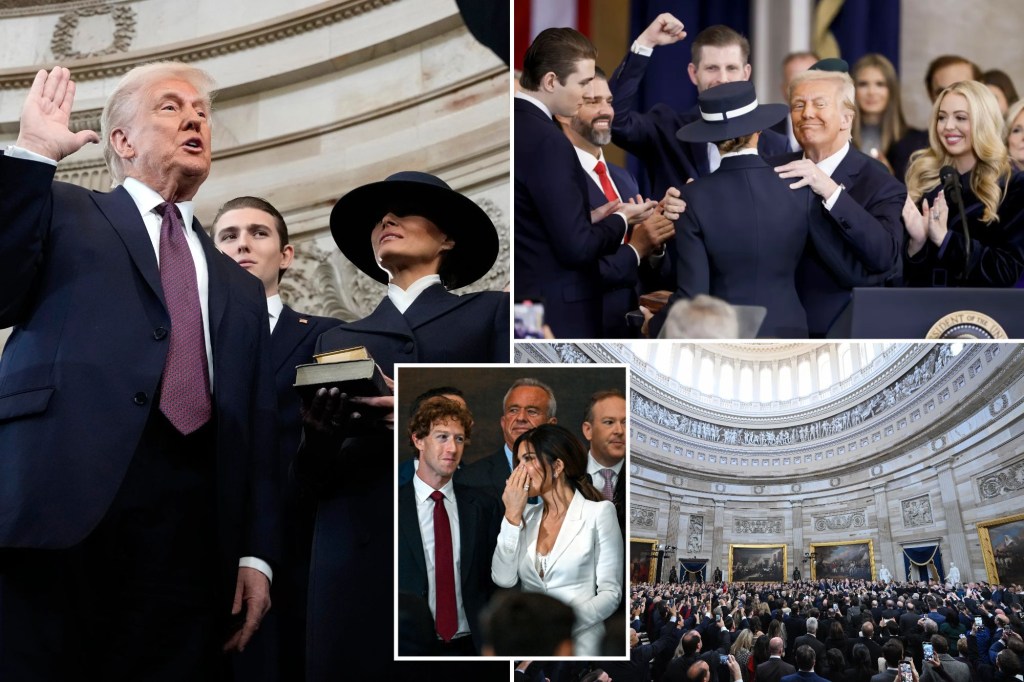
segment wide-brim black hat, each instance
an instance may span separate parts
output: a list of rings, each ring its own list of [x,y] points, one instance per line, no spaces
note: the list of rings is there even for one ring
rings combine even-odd
[[[684,142],[719,142],[752,134],[768,128],[782,120],[789,114],[789,107],[783,104],[758,104],[753,84],[748,81],[738,81],[721,84],[706,90],[699,95],[698,102],[701,118],[679,129],[675,137]]]
[[[389,275],[376,261],[371,242],[371,233],[376,224],[389,212],[399,216],[417,215],[428,219],[449,238],[455,242],[454,247],[443,257],[442,278],[448,288],[453,289],[471,284],[485,275],[495,262],[499,251],[499,241],[496,228],[484,210],[467,197],[453,190],[440,178],[423,172],[403,171],[389,176],[384,180],[357,187],[340,198],[331,212],[330,223],[333,238],[344,255],[365,274],[382,283],[388,283]]]

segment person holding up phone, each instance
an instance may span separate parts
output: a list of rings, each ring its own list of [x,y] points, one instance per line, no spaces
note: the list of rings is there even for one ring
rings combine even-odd
[[[923,643],[924,652],[923,667],[921,682],[971,682],[971,668],[965,663],[957,661],[948,654],[948,640],[943,635],[933,635],[931,639]]]

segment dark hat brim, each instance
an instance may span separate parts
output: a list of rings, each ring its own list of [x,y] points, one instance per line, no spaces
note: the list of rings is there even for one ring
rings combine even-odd
[[[389,275],[375,260],[370,234],[376,225],[389,211],[399,216],[419,215],[433,222],[455,245],[446,255],[443,264],[443,279],[450,290],[466,286],[484,276],[493,266],[500,249],[497,230],[485,211],[470,199],[453,190],[421,182],[405,180],[384,180],[355,188],[339,199],[331,212],[330,225],[333,238],[344,256],[369,277],[383,283],[389,282]]]
[[[682,142],[719,142],[747,135],[764,130],[784,119],[789,113],[789,106],[782,104],[759,104],[756,109],[737,118],[713,122],[707,121],[702,118],[684,126],[677,131],[676,136]]]

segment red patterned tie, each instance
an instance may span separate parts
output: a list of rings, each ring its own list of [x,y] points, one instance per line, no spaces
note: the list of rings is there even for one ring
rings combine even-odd
[[[614,488],[612,484],[612,478],[614,475],[614,470],[609,468],[605,468],[598,471],[604,479],[604,484],[602,492],[604,499],[611,501],[614,495]]]
[[[164,368],[159,406],[161,411],[173,426],[184,435],[192,433],[211,419],[211,401],[209,389],[209,374],[202,316],[194,261],[187,242],[181,217],[176,205],[164,202],[153,210],[162,216],[159,245],[161,283],[171,322],[168,351]]]
[[[436,600],[435,609],[436,631],[443,641],[449,642],[457,632],[458,623],[455,590],[455,574],[451,528],[448,515],[444,503],[444,494],[436,490],[429,496],[435,503],[433,516],[434,534]]]

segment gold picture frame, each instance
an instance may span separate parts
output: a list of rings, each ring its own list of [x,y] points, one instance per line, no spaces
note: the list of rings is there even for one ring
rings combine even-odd
[[[989,583],[994,584],[1024,583],[1024,513],[1021,513],[976,523],[985,566]],[[1008,537],[1011,541],[1012,547],[1002,547]],[[994,546],[991,538],[995,533],[997,540]]]
[[[847,578],[856,579],[875,580],[876,572],[872,539],[859,540],[816,543],[810,543],[810,551],[812,555],[811,568],[811,580],[823,579],[843,579]],[[848,560],[856,555],[857,546],[866,546],[868,560],[867,567],[870,573],[867,577],[858,569],[838,571],[830,569],[820,576],[819,565],[829,561],[837,561]]]
[[[728,582],[784,582],[787,563],[788,546],[784,544],[729,544]],[[776,551],[781,551],[781,564],[776,561]]]
[[[629,556],[630,584],[638,584],[646,582],[653,582],[652,578],[656,578],[656,552],[654,548],[658,541],[650,539],[629,538]],[[647,553],[648,561],[644,567],[642,553]]]

